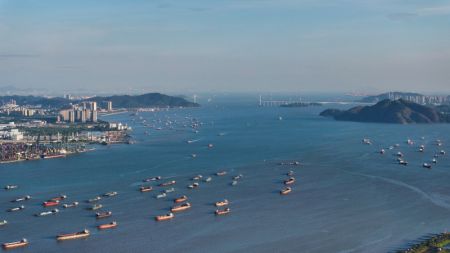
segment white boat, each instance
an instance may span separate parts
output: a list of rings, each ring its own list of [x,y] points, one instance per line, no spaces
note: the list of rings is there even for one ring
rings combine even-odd
[[[237,185],[238,181],[234,180],[233,180],[231,184],[233,186]]]
[[[441,155],[445,155],[447,153],[443,150],[441,150],[440,153]]]
[[[10,202],[18,202],[25,201],[31,199],[31,196],[28,195],[20,198],[18,198],[12,201]]]
[[[206,177],[208,178],[205,178],[204,182],[211,182],[212,178],[210,177]]]
[[[426,168],[431,169],[432,166],[430,165],[432,164],[424,163],[423,162],[423,167]]]
[[[175,188],[171,188],[164,190],[164,193],[168,193],[175,192]]]
[[[2,220],[4,221],[0,221],[0,226],[4,226],[8,223],[7,220]]]
[[[22,205],[21,206],[8,209],[9,212],[13,212],[22,210],[26,207]]]
[[[110,197],[118,195],[119,194],[115,191],[111,192],[110,192],[103,194],[103,196],[108,197]]]
[[[437,163],[437,159],[435,158],[433,158],[432,161],[432,163],[436,164]]]
[[[162,194],[158,194],[156,197],[157,199],[164,198],[168,195],[165,193],[160,193]]]
[[[38,213],[40,214],[36,214],[36,216],[42,216],[53,215],[59,213],[59,210],[57,209],[52,209],[54,210]]]
[[[199,183],[195,182],[197,183],[194,183],[190,185],[188,185],[188,187],[189,189],[193,189],[199,187]]]
[[[70,204],[64,204],[63,207],[66,208],[72,208],[77,206],[80,204],[78,202],[74,202]]]
[[[102,197],[98,196],[92,199],[87,200],[88,203],[91,203],[96,202],[102,199],[100,198]]]
[[[19,188],[18,187],[18,185],[7,185],[3,188],[5,188],[5,190],[10,190]]]
[[[202,175],[198,175],[194,177],[193,176],[192,180],[199,180],[204,177]]]

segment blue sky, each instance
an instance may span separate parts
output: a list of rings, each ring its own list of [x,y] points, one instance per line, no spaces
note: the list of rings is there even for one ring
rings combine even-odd
[[[128,1],[118,0],[0,0],[0,86],[11,85],[22,88],[42,88],[52,90],[110,90],[120,92],[135,90],[168,92],[211,91],[256,91],[331,92],[338,91],[375,92],[389,90],[404,90],[426,92],[450,92],[450,1],[424,0],[291,0],[132,0]]]

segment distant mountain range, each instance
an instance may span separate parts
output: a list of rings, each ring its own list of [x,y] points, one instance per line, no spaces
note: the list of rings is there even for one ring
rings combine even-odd
[[[372,106],[359,106],[346,110],[328,109],[319,114],[322,116],[331,117],[337,120],[344,121],[367,122],[390,123],[406,124],[417,123],[450,123],[450,115],[442,112],[446,107],[437,108],[422,105],[401,99],[397,100],[393,100],[385,99]]]
[[[147,94],[131,96],[132,95],[120,95],[101,97],[97,97],[81,100],[71,100],[60,97],[54,97],[50,98],[37,96],[22,96],[18,95],[8,96],[0,96],[0,103],[3,104],[7,103],[12,100],[15,100],[18,105],[28,105],[37,106],[39,105],[45,108],[63,108],[68,106],[72,103],[77,103],[85,101],[95,101],[99,103],[105,101],[112,101],[114,108],[134,108],[157,107],[196,107],[200,104],[190,102],[183,98],[179,97],[170,96],[158,93],[147,93]]]

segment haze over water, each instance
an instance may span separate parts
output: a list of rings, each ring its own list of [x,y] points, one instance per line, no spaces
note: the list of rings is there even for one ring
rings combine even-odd
[[[161,119],[161,131],[144,127],[138,118],[125,114],[104,117],[105,120],[126,122],[134,128],[135,145],[115,145],[100,147],[96,151],[66,158],[0,165],[0,185],[18,184],[20,189],[0,192],[1,218],[11,223],[0,229],[1,241],[12,241],[25,237],[30,241],[30,246],[15,252],[274,252],[388,252],[402,247],[426,234],[442,232],[449,227],[450,201],[450,160],[448,155],[438,158],[438,164],[430,170],[422,168],[421,163],[430,161],[434,154],[442,149],[448,149],[450,125],[402,125],[338,122],[317,115],[328,106],[303,108],[256,107],[256,96],[246,99],[229,98],[228,102],[203,103],[201,108],[177,109],[152,113],[138,113],[149,122]],[[138,189],[143,179],[159,175],[177,182],[175,193],[169,193],[166,199],[154,198],[160,187],[149,193],[140,193]],[[65,209],[55,216],[33,217],[35,213],[43,211],[42,202],[60,194],[67,194],[67,202],[79,201],[82,205],[73,209]],[[117,191],[120,195],[100,202],[114,214],[109,220],[96,221],[92,211],[87,211],[85,200],[109,191]],[[166,213],[173,204],[173,198],[186,194],[193,208],[177,215],[172,221],[156,223],[153,216]],[[57,243],[55,237],[58,233],[79,231],[87,227],[93,234],[86,240]],[[297,181],[290,196],[280,196],[279,191],[288,170],[294,170]],[[215,218],[213,203],[225,198],[230,201],[231,215]],[[10,200],[29,194],[34,198],[25,203],[26,209],[20,212],[10,213],[2,211],[17,205]],[[200,183],[199,189],[191,190],[186,188],[196,174],[213,177],[211,183]],[[197,134],[180,123],[188,120],[184,117],[193,117],[204,123]],[[99,231],[94,226],[115,219],[120,224],[115,230]],[[410,164],[406,167],[398,165],[393,154],[402,151]],[[303,166],[279,166],[279,161],[300,161]],[[245,177],[235,186],[231,186],[231,177],[242,173]],[[397,143],[401,146],[382,155],[376,152]],[[164,126],[166,119],[179,122],[171,130]],[[229,172],[225,177],[212,176],[216,172],[224,169]],[[362,145],[362,138],[371,138],[373,145]],[[426,145],[425,153],[419,153],[417,147],[422,144]],[[443,147],[434,146],[436,138],[442,140]],[[413,147],[406,144],[408,137],[416,142]],[[199,140],[188,145],[187,140]],[[194,153],[198,155],[195,159],[190,156]],[[206,147],[211,142],[214,148]]]

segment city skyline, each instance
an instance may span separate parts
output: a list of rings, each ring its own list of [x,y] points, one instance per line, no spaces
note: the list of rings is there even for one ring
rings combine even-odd
[[[374,93],[388,91],[411,91],[427,93],[450,92],[450,37],[447,19],[450,14],[450,1],[391,1],[379,0],[357,1],[262,0],[220,1],[74,1],[18,1],[0,0],[0,87],[13,86],[19,89],[38,89],[61,92],[94,91],[110,90],[119,93],[147,91],[175,93],[228,91],[239,92],[290,92],[359,92]]]

